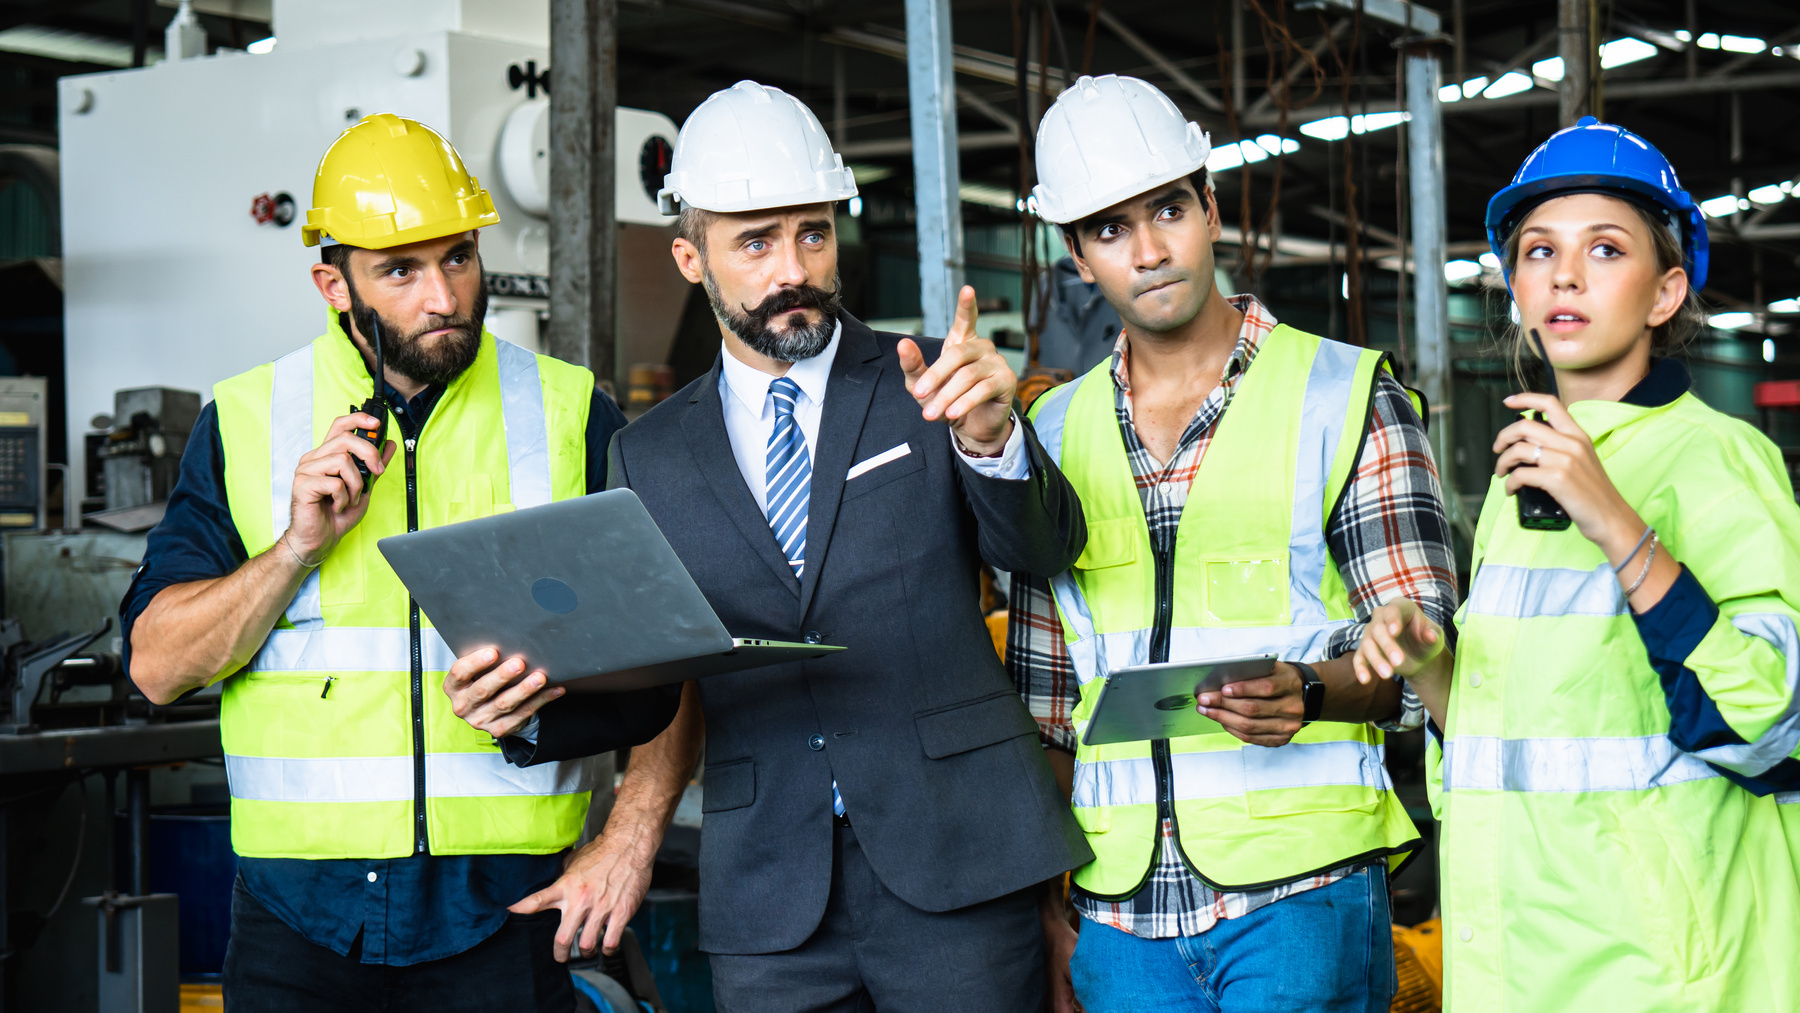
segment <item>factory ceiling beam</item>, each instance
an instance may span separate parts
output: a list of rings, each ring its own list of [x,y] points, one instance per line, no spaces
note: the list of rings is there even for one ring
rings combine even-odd
[[[1012,115],[1007,113],[986,99],[965,88],[959,86],[956,91],[959,102],[967,106],[1016,135],[1019,128],[1018,120]]]
[[[1203,105],[1214,111],[1223,112],[1225,107],[1219,97],[1197,81],[1139,35],[1105,7],[1098,7],[1097,11],[1099,22],[1175,82]]]
[[[92,6],[95,0],[43,0],[43,2],[7,8],[0,16],[0,32],[26,24],[41,23],[48,19],[52,19],[82,7]]]
[[[635,6],[677,8],[757,27],[797,35],[810,35],[818,41],[885,55],[902,61],[906,60],[906,31],[873,24],[858,28],[836,27],[820,31],[809,30],[802,17],[730,0],[622,0]],[[969,46],[953,45],[949,54],[954,73],[1010,85],[1016,84],[1015,62],[1011,57]],[[1047,71],[1052,94],[1059,92],[1063,70],[1050,66]],[[1036,61],[1027,63],[1027,73],[1035,78],[1045,69]]]
[[[1606,96],[1609,101],[1626,99],[1676,97],[1696,94],[1800,88],[1800,71],[1783,71],[1715,78],[1654,80],[1630,80],[1606,84]],[[1467,99],[1442,105],[1443,115],[1494,113],[1540,106],[1556,106],[1560,98],[1556,92],[1539,89],[1497,99]],[[1372,114],[1398,111],[1397,103],[1385,101],[1367,103],[1367,113]],[[1272,126],[1277,122],[1274,114],[1264,114],[1252,120],[1246,117],[1244,126]],[[1359,104],[1357,110],[1359,116],[1364,108]]]
[[[546,350],[554,356],[590,369],[598,381],[616,384],[617,225],[615,203],[615,114],[617,95],[617,0],[550,0],[550,56],[555,75],[551,96],[549,232],[550,260],[550,318]]]
[[[838,153],[848,161],[858,159],[907,156],[913,152],[913,139],[909,136],[852,141],[837,146]],[[957,148],[962,151],[994,149],[1014,147],[1018,144],[1016,130],[1005,131],[961,132],[957,135]]]

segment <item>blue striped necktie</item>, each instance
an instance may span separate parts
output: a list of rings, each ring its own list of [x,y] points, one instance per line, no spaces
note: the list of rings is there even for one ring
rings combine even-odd
[[[771,382],[769,390],[774,402],[775,421],[768,445],[766,461],[766,516],[797,580],[803,574],[811,471],[810,458],[802,430],[794,413],[800,391],[797,384],[786,376]]]

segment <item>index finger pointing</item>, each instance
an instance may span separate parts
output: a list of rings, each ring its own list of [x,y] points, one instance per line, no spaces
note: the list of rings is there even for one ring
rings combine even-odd
[[[975,291],[972,286],[964,285],[959,292],[956,313],[949,333],[945,339],[945,344],[957,344],[975,335],[975,326],[978,313],[976,306]]]

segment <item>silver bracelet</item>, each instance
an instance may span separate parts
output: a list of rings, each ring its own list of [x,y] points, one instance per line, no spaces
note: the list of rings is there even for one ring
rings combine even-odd
[[[1646,580],[1655,557],[1657,547],[1660,541],[1660,537],[1653,534],[1650,543],[1649,551],[1642,569],[1635,580],[1625,591],[1625,596],[1628,600],[1642,585]]]
[[[1636,554],[1653,534],[1653,527],[1647,524],[1645,529],[1637,542],[1624,559],[1614,569],[1615,577],[1619,575],[1632,558],[1635,558]]]
[[[285,532],[278,540],[287,550],[299,565],[306,569],[310,570],[316,568],[319,564],[315,563],[309,564],[300,558],[297,553],[290,544],[285,541]]]

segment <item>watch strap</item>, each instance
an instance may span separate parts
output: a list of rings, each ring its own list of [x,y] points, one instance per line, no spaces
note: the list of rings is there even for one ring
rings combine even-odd
[[[1319,719],[1321,713],[1325,695],[1325,685],[1318,676],[1316,670],[1307,663],[1290,661],[1299,674],[1303,685],[1303,712],[1302,725],[1309,724]]]

